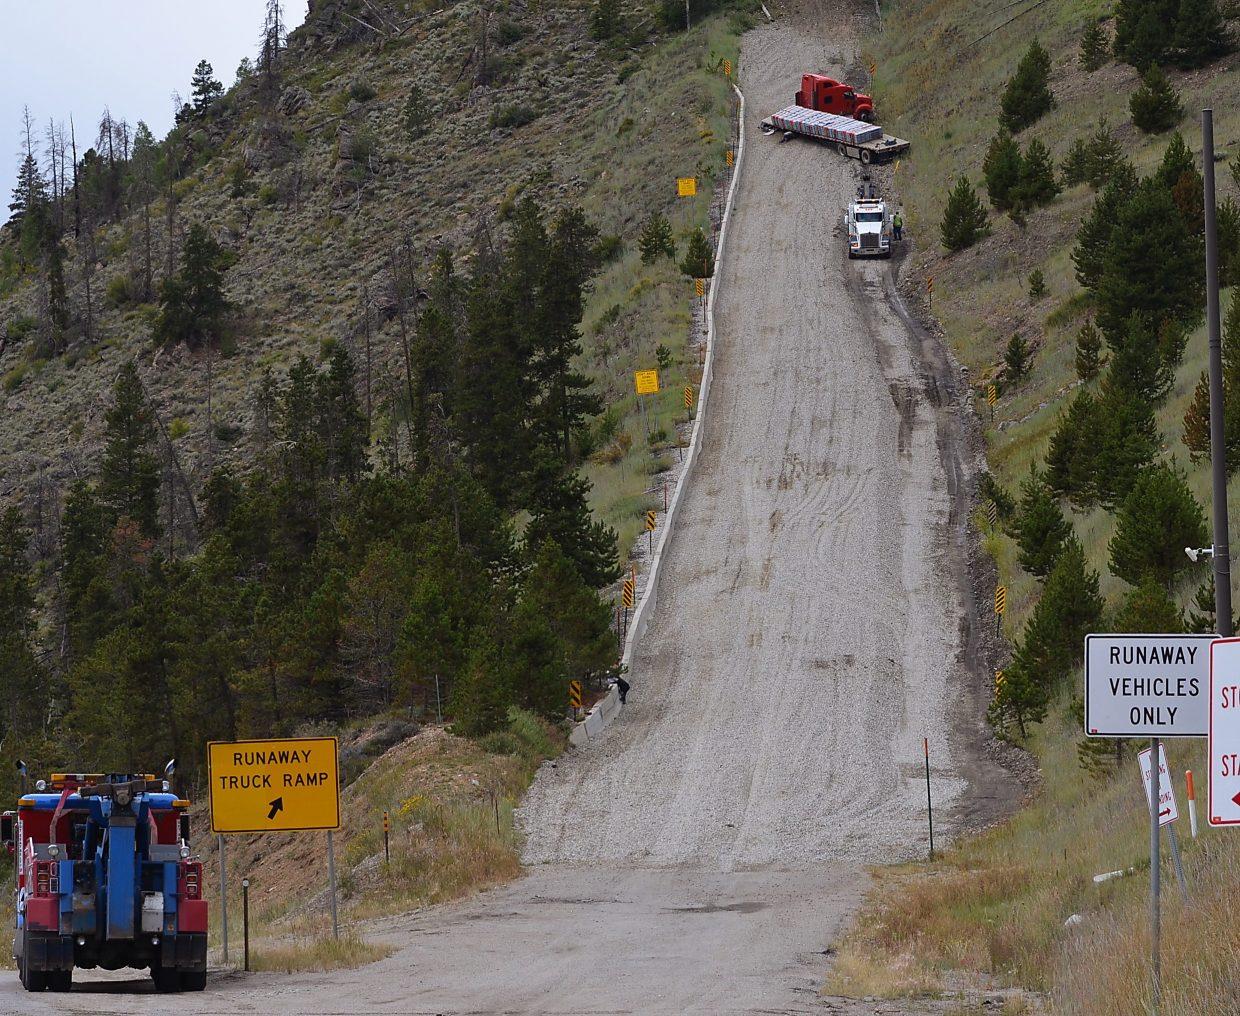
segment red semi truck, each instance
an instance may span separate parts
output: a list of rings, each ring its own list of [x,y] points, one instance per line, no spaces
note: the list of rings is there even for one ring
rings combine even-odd
[[[806,73],[802,76],[800,89],[795,93],[794,102],[796,106],[821,112],[830,113],[872,123],[874,119],[874,104],[871,96],[856,91],[847,84],[821,74]]]

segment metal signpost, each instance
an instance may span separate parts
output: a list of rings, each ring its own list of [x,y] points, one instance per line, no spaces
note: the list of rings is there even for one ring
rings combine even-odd
[[[1200,737],[1208,733],[1208,688],[1210,681],[1213,636],[1162,634],[1089,634],[1085,640],[1085,688],[1084,733],[1090,737],[1151,737],[1148,758],[1163,759],[1160,739],[1168,737]],[[1160,813],[1164,807],[1151,807],[1150,846],[1150,883],[1152,1011],[1156,1016],[1160,1006]],[[1164,800],[1163,764],[1149,767],[1147,796],[1151,802]],[[1178,861],[1178,846],[1173,845],[1178,875],[1183,876]]]
[[[1174,825],[1179,816],[1173,784],[1167,763],[1164,746],[1159,741],[1158,748],[1158,803],[1155,809],[1153,784],[1154,780],[1151,763],[1153,753],[1151,749],[1145,749],[1137,755],[1148,805],[1155,812],[1159,827],[1167,826],[1174,867],[1184,900],[1187,902],[1188,896]]]
[[[221,868],[221,899],[225,898],[227,889],[224,864],[223,833],[326,830],[333,933],[338,938],[338,926],[333,831],[340,826],[338,741],[333,737],[208,742],[207,753],[211,828],[219,835]]]

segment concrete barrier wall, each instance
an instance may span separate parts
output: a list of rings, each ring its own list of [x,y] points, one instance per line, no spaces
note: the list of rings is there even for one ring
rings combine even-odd
[[[697,400],[697,410],[692,429],[685,465],[668,507],[647,575],[644,594],[636,606],[621,659],[622,666],[626,671],[630,666],[635,645],[642,637],[656,606],[661,576],[661,561],[673,535],[679,506],[690,481],[702,440],[713,370],[713,355],[716,337],[714,311],[735,194],[743,168],[745,147],[745,98],[740,89],[732,85],[739,100],[738,145],[722,219],[715,259],[715,270],[710,283],[706,307],[706,345],[703,374]],[[617,689],[613,686],[607,693],[574,728],[570,735],[571,743],[580,745],[601,733],[621,711]]]

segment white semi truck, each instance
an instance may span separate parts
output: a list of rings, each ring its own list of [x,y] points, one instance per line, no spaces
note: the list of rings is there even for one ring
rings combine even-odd
[[[893,249],[893,225],[892,214],[886,202],[876,196],[872,186],[863,182],[859,188],[857,197],[849,204],[845,217],[845,223],[848,239],[848,255],[850,259],[861,257],[890,257]]]

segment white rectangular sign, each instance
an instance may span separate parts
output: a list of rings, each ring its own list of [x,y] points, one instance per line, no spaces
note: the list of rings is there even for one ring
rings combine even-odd
[[[1159,802],[1158,817],[1160,826],[1167,825],[1178,820],[1178,810],[1164,748],[1160,743],[1159,748]],[[1152,749],[1148,748],[1140,752],[1138,756],[1147,804],[1151,805],[1152,791],[1152,776],[1151,763]]]
[[[1087,634],[1085,650],[1085,734],[1095,737],[1173,737],[1206,736],[1208,728],[1209,647],[1214,635],[1132,634]]]
[[[1240,825],[1240,639],[1216,639],[1212,644],[1210,656],[1208,754],[1209,758],[1208,809],[1209,824],[1215,826]]]

